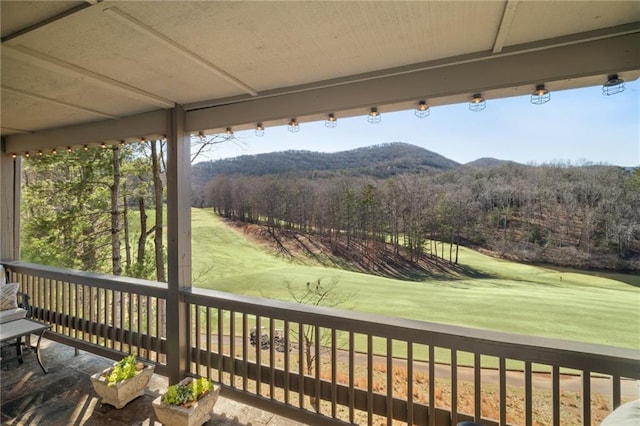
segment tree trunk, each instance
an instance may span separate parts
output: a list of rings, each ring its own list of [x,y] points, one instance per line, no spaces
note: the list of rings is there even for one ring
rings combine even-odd
[[[160,161],[159,157],[162,153],[157,150],[157,141],[150,142],[151,150],[152,168],[154,191],[155,215],[154,239],[156,274],[157,280],[161,282],[166,282],[164,263],[163,234],[163,184],[160,175]]]
[[[154,193],[155,215],[154,238],[155,256],[156,276],[158,281],[163,282],[168,282],[165,275],[164,260],[163,231],[163,184],[161,178],[161,161],[163,161],[162,146],[162,141],[153,141],[151,144],[152,169]],[[158,313],[159,323],[157,324],[158,330],[158,337],[166,337],[166,300],[161,299],[158,304]],[[156,149],[159,144],[160,150]]]
[[[137,255],[136,262],[138,266],[140,271],[144,270],[145,256],[146,243],[147,231],[147,217],[145,205],[144,197],[140,196],[138,199],[139,212],[140,220],[140,235],[138,240]]]
[[[118,147],[112,147],[112,159],[113,183],[110,187],[111,195],[111,232],[112,254],[112,271],[114,275],[121,275],[122,271],[120,237],[120,226],[118,200],[120,181],[120,172],[119,149]]]
[[[452,263],[453,252],[454,240],[454,234],[452,230],[451,235],[449,250],[449,262]]]
[[[131,249],[130,234],[128,216],[128,203],[126,191],[126,185],[125,183],[123,193],[123,226],[124,230],[125,250],[125,269],[129,275],[131,269],[132,262],[131,253]]]

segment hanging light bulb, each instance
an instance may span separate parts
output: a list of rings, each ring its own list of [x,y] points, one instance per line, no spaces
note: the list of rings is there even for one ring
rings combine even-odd
[[[57,149],[55,148],[52,149],[52,154],[55,155],[57,154]]]
[[[229,138],[232,138],[234,135],[234,133],[231,127],[227,127],[225,131],[225,135]]]
[[[124,146],[125,145],[125,141],[124,140],[120,140],[119,144],[120,146]]]
[[[257,137],[261,137],[264,136],[265,130],[265,128],[261,122],[258,122],[255,128],[255,134]]]
[[[102,142],[100,146],[102,147],[100,148],[104,148],[103,149],[107,147],[105,146],[107,146],[105,142]]]
[[[30,157],[30,153],[28,152],[29,151],[25,152],[25,157],[28,158]]]
[[[12,158],[15,159],[17,158],[17,154],[16,153],[12,153]]]
[[[381,115],[379,111],[378,111],[376,107],[372,107],[369,114],[368,113],[367,121],[372,124],[376,124],[381,122]]]
[[[72,147],[70,146],[67,147],[67,152],[70,153],[72,152]]]
[[[424,118],[430,115],[430,111],[429,107],[426,102],[427,101],[420,101],[417,106],[415,112],[416,117],[420,118]]]
[[[624,79],[619,78],[617,74],[613,74],[608,76],[608,80],[603,84],[602,91],[603,95],[609,96],[617,94],[622,92],[625,90]]]
[[[292,118],[288,124],[288,130],[293,133],[299,132],[300,129],[299,124],[295,118]]]
[[[39,155],[37,156],[42,156],[43,155],[43,151],[42,150],[38,150],[37,154]]]
[[[198,134],[198,139],[199,137],[200,142],[204,142],[206,138],[205,139],[205,135],[201,130]]]
[[[486,103],[483,97],[479,94],[474,94],[469,104],[469,109],[474,112],[478,112],[484,110],[486,107]]]
[[[531,99],[530,100],[532,104],[538,105],[542,105],[550,100],[550,90],[546,89],[544,84],[539,84],[531,95]]]
[[[84,151],[88,151],[89,149],[88,145],[84,145],[83,147]]]
[[[328,128],[335,128],[337,125],[337,119],[333,113],[329,113],[325,122],[325,126]]]

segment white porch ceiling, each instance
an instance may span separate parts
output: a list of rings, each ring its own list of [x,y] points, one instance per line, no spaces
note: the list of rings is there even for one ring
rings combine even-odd
[[[610,72],[630,81],[640,76],[640,1],[382,1],[226,2],[218,1],[59,1],[53,2],[1,0],[1,20],[1,130],[7,150],[32,149],[61,128],[90,128],[88,123],[99,122],[104,137],[110,137],[108,127],[123,128],[138,115],[182,105],[188,110],[188,130],[218,130],[228,125],[248,126],[260,121],[279,124],[294,114],[309,121],[329,112],[351,115],[365,113],[369,105],[389,110],[407,107],[423,98],[433,105],[462,102],[478,91],[489,99],[531,92],[536,83],[545,83],[552,90],[601,84]],[[129,137],[124,130],[111,137]]]

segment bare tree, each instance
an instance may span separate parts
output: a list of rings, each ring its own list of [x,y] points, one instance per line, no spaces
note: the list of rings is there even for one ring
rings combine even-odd
[[[215,134],[211,136],[207,136],[202,133],[201,134],[191,139],[191,163],[193,164],[199,157],[204,155],[213,150],[215,146],[230,141],[239,146],[244,146],[243,142],[240,138],[236,138],[233,133],[229,134],[225,133],[219,134]]]
[[[338,284],[340,280],[338,277],[332,277],[328,284],[323,282],[324,278],[319,278],[301,285],[295,284],[286,278],[283,283],[292,299],[296,302],[304,305],[321,306],[333,308],[343,305],[354,298],[355,293],[347,293],[338,289]],[[313,349],[316,338],[320,343],[321,348],[327,346],[328,341],[331,337],[329,333],[320,333],[320,337],[315,335],[315,327],[308,325],[304,325],[304,334],[301,338],[300,344],[304,344],[305,357],[307,374],[313,374],[315,362],[318,354],[314,353]]]
[[[323,283],[324,278],[319,278],[315,280],[306,282],[306,284],[296,284],[285,278],[284,284],[292,299],[296,302],[302,304],[315,306],[332,307],[344,306],[348,301],[353,300],[355,293],[350,293],[342,291],[338,288],[339,278],[333,276],[328,283]],[[312,375],[320,354],[315,349],[317,341],[321,351],[331,344],[331,333],[327,330],[311,325],[305,324],[303,327],[303,335],[299,337],[299,344],[304,345],[305,363],[306,371],[308,375]],[[311,397],[310,400],[311,404],[319,403],[319,399]]]

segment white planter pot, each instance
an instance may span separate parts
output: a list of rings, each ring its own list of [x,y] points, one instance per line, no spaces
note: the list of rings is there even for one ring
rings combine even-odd
[[[106,369],[100,373],[96,373],[90,377],[93,387],[97,394],[102,398],[101,402],[111,405],[118,409],[122,408],[128,403],[134,399],[144,394],[145,388],[149,382],[154,371],[155,365],[146,365],[136,376],[117,383],[112,386],[108,386],[106,378],[104,374],[112,368]]]
[[[191,406],[187,408],[180,406],[166,404],[162,402],[162,395],[156,398],[152,403],[154,411],[158,420],[163,424],[169,426],[200,426],[211,419],[213,413],[213,409],[218,397],[220,390],[220,386],[214,385],[212,391],[202,397]],[[193,379],[185,378],[179,383],[188,384]]]

